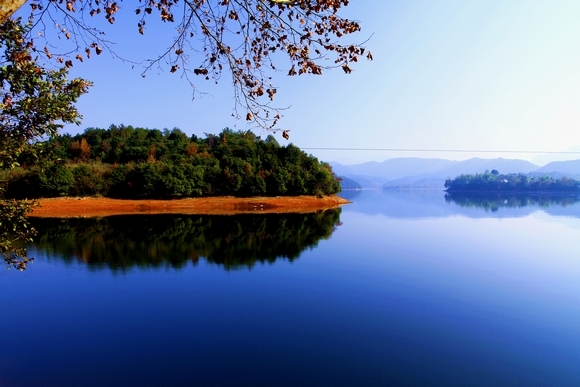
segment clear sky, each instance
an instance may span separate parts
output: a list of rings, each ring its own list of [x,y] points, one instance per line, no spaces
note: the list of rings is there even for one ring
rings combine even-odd
[[[426,1],[352,0],[342,15],[361,21],[363,31],[344,42],[371,40],[365,45],[373,52],[374,62],[360,61],[349,76],[337,69],[320,76],[287,77],[288,64],[280,62],[277,67],[284,69],[273,79],[278,89],[277,106],[289,106],[279,127],[290,130],[290,141],[300,147],[508,150],[562,151],[580,144],[580,1],[488,0]],[[81,98],[78,107],[84,118],[81,127],[67,126],[64,131],[75,134],[87,127],[108,127],[112,123],[163,129],[177,127],[189,134],[217,133],[224,127],[246,130],[246,122],[232,119],[233,95],[227,75],[218,86],[201,80],[197,88],[206,93],[192,101],[190,84],[165,69],[152,71],[143,79],[140,69],[104,54],[81,63],[76,61],[71,74],[92,80],[94,84],[89,93]],[[104,26],[109,39],[117,42],[116,49],[124,57],[135,60],[150,58],[170,45],[171,25],[152,24],[143,36],[138,34],[132,7],[119,14],[114,26]],[[323,160],[349,164],[395,157],[437,157],[458,160],[474,157],[497,157],[531,159],[537,154],[364,151],[327,151],[306,149]],[[287,141],[278,135],[281,145]]]

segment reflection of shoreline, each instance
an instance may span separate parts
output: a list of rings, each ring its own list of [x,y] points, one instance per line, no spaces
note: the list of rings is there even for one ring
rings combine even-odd
[[[445,201],[454,203],[462,207],[472,207],[485,209],[487,211],[495,212],[502,208],[520,208],[530,206],[545,208],[552,206],[558,206],[565,207],[576,203],[580,201],[580,194],[561,192],[557,193],[549,192],[512,192],[488,191],[484,192],[452,191],[448,191],[445,195]]]
[[[315,247],[321,239],[329,239],[340,220],[340,208],[308,214],[216,216],[175,216],[167,215],[145,216],[116,216],[104,218],[80,218],[68,219],[46,218],[32,218],[31,223],[39,232],[34,244],[36,249],[45,253],[51,258],[56,257],[63,260],[84,262],[92,268],[108,268],[112,270],[123,270],[133,267],[185,267],[190,260],[195,266],[201,258],[230,270],[240,268],[250,268],[257,263],[272,263],[281,258],[291,261],[298,258],[305,249]]]

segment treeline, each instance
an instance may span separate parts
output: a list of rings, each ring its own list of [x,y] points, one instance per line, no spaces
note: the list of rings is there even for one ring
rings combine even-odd
[[[329,164],[322,162],[293,145],[281,146],[272,135],[263,140],[251,132],[237,132],[226,128],[218,135],[206,134],[205,139],[194,135],[189,137],[179,129],[161,130],[112,125],[109,129],[89,128],[79,135],[62,135],[34,145],[47,157],[33,159],[34,152],[24,152],[19,160],[21,167],[1,175],[7,198],[28,198],[95,195],[122,198],[173,198],[228,195],[239,196],[328,195],[340,192],[340,185]]]
[[[542,191],[555,192],[578,192],[580,189],[580,182],[576,180],[565,177],[557,179],[547,176],[533,177],[520,173],[501,174],[496,170],[486,171],[482,174],[469,174],[461,175],[453,179],[447,179],[444,185],[447,191],[517,191],[538,192]]]

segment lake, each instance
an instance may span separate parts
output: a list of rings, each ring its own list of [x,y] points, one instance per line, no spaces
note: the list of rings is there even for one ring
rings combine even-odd
[[[123,216],[100,219],[33,219],[40,233],[28,253],[36,259],[26,271],[0,270],[1,305],[0,326],[0,386],[190,386],[580,386],[580,198],[573,196],[523,195],[446,195],[444,191],[427,191],[361,191],[342,194],[354,202],[337,210],[307,215],[175,216]]]

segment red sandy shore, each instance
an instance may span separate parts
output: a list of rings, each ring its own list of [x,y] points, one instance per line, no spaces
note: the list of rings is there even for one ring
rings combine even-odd
[[[100,217],[114,215],[139,214],[207,214],[224,215],[248,213],[304,213],[335,208],[351,202],[337,196],[326,196],[322,198],[318,198],[311,196],[297,196],[295,197],[254,197],[250,198],[222,197],[193,198],[173,200],[132,200],[86,197],[74,198],[70,197],[39,199],[40,206],[36,207],[29,216],[36,217]]]

